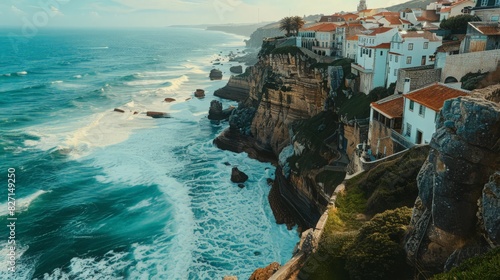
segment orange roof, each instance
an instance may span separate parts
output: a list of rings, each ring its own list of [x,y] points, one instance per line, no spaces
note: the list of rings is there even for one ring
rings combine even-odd
[[[328,32],[335,31],[338,25],[331,23],[322,23],[316,25],[301,29],[301,31],[309,31],[324,32]]]
[[[393,95],[376,102],[371,103],[371,107],[373,108],[387,117],[391,119],[402,117],[404,108],[404,100],[402,95]]]
[[[468,95],[468,91],[457,89],[452,88],[440,83],[436,83],[429,86],[416,90],[405,95],[405,98],[409,99],[420,104],[437,112],[442,108],[445,101],[450,99]]]
[[[500,25],[499,23],[481,22],[470,22],[469,25],[470,25],[479,32],[483,34],[484,35],[500,35]]]
[[[371,29],[372,32],[368,34],[365,34],[371,36],[387,32],[395,28],[385,27],[378,27],[380,28]]]
[[[352,35],[354,36],[350,36],[345,39],[348,41],[357,41],[359,39],[358,35]]]
[[[390,49],[391,43],[384,43],[380,44],[376,46],[367,47],[367,48],[380,49]]]
[[[451,7],[444,7],[440,9],[440,13],[447,13],[451,11]]]

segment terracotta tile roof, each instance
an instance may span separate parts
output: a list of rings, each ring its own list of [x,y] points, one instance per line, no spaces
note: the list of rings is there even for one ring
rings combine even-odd
[[[440,13],[447,13],[451,11],[451,7],[445,7],[440,9]]]
[[[346,40],[351,41],[357,41],[359,39],[358,35],[352,35],[354,36],[350,36],[346,38]]]
[[[468,95],[468,91],[457,89],[452,88],[440,83],[436,83],[431,85],[414,91],[404,95],[404,97],[420,104],[437,112],[441,109],[445,101],[450,99]]]
[[[374,15],[375,16],[386,16],[384,17],[391,16],[395,16],[399,17],[400,13],[399,15],[399,12],[381,12]]]
[[[376,46],[372,46],[366,48],[381,49],[390,49],[391,43],[383,43]]]
[[[438,47],[436,51],[439,52],[446,52],[446,53],[455,51],[459,51],[460,49],[461,41],[463,40],[459,40],[455,41],[452,41],[443,43],[440,47]]]
[[[440,20],[440,16],[438,15],[437,14],[435,10],[426,10],[422,12],[421,16],[416,19],[419,21],[424,21],[435,22],[439,22]]]
[[[469,26],[470,25],[479,32],[483,34],[484,35],[495,36],[500,35],[500,23],[492,23],[474,22],[469,22]]]
[[[372,32],[369,33],[364,35],[374,36],[375,35],[384,33],[389,31],[395,28],[385,27],[380,27],[378,28],[368,30]]]
[[[441,41],[440,37],[439,39],[436,34],[429,31],[402,31],[400,33],[403,38],[424,38],[429,40],[430,41],[435,41],[433,42],[440,41]]]
[[[309,31],[324,32],[328,32],[335,31],[338,26],[339,25],[337,25],[333,23],[321,23],[316,25],[315,25],[305,28],[303,28],[299,31]]]
[[[404,108],[404,99],[402,95],[393,95],[376,102],[371,103],[371,107],[381,113],[385,116],[391,119],[398,118],[402,117]]]

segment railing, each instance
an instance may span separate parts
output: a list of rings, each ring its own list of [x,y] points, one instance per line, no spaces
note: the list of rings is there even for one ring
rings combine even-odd
[[[391,138],[396,142],[407,149],[409,149],[415,146],[417,146],[416,145],[397,132],[395,130],[391,129]]]

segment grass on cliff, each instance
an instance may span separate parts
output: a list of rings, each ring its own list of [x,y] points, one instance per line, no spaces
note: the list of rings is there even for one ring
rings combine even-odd
[[[271,52],[271,54],[290,54],[293,56],[297,55],[298,54],[303,54],[303,52],[298,47],[294,46],[284,46],[286,47],[281,47],[273,49]]]
[[[371,100],[370,96],[363,93],[354,93],[349,100],[343,93],[339,93],[336,98],[337,105],[339,109],[339,114],[342,116],[347,116],[348,119],[355,119],[353,118],[362,119],[370,117],[370,108]]]
[[[446,273],[438,274],[431,279],[436,280],[449,280],[462,279],[467,280],[469,279],[473,280],[477,279],[486,280],[495,280],[500,279],[500,247],[499,247],[481,256],[471,258],[465,261],[459,266],[453,269]]]

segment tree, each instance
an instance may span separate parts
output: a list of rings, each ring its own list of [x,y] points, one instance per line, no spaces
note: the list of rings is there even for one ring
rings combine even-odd
[[[305,22],[302,17],[298,16],[295,16],[291,17],[286,17],[280,20],[279,25],[279,29],[286,32],[286,36],[290,36],[293,34],[298,34],[299,29],[303,27],[305,23]]]
[[[279,23],[279,29],[286,32],[286,36],[290,36],[293,29],[293,24],[292,17],[286,17],[282,19],[281,19]]]
[[[292,28],[296,35],[297,35],[300,29],[304,26],[305,22],[303,18],[299,16],[295,16],[291,18],[292,20]]]
[[[477,16],[469,15],[460,15],[452,17],[445,19],[441,22],[440,27],[441,29],[450,30],[454,33],[457,34],[465,34],[467,31],[468,23],[474,21],[480,21],[480,20]]]

